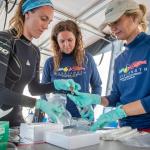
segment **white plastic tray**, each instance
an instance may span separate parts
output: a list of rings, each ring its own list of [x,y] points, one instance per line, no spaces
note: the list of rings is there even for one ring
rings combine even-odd
[[[45,132],[45,140],[46,142],[63,148],[68,149],[74,149],[88,146],[92,145],[99,144],[99,134],[94,132],[80,130],[74,129],[66,129],[62,132]]]

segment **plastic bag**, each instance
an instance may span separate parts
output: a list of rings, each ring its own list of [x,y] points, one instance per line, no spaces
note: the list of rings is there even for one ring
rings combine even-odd
[[[57,123],[63,124],[64,128],[66,126],[71,126],[72,118],[72,117],[69,111],[66,110],[66,107],[67,99],[65,94],[46,94],[46,96],[47,100],[51,102],[61,106],[62,108],[63,106],[65,111],[61,114],[62,115],[57,116]]]

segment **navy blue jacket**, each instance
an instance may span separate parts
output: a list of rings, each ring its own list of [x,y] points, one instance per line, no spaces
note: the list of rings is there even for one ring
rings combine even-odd
[[[133,128],[150,128],[150,35],[148,35],[142,32],[128,45],[125,45],[126,50],[121,54],[119,56],[115,61],[114,72],[113,82],[111,94],[107,97],[109,100],[110,106],[116,106],[116,103],[121,102],[119,103],[126,104],[136,101],[137,100],[141,100],[141,102],[146,112],[146,114],[134,116],[132,116],[122,119],[120,123],[121,126],[130,126]]]
[[[63,54],[62,60],[61,61],[60,66],[57,72],[54,72],[54,68],[53,57],[47,59],[47,60],[44,67],[42,79],[42,83],[46,83],[51,82],[56,79],[73,79],[73,80],[81,85],[81,92],[90,92],[90,85],[91,87],[91,93],[100,94],[101,94],[101,80],[96,65],[92,56],[88,53],[86,53],[85,56],[85,62],[83,67],[78,67],[80,66],[75,65],[75,60],[73,54],[67,55],[69,54]],[[73,117],[80,117],[80,115],[75,105],[72,101],[68,99],[67,102],[66,108],[67,108]]]

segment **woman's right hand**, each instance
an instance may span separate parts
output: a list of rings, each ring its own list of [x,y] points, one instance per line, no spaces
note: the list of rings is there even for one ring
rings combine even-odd
[[[51,103],[53,102],[49,102],[43,99],[37,99],[36,104],[35,108],[36,107],[38,109],[40,109],[48,115],[52,121],[52,122],[57,123],[57,120],[58,116],[62,114],[65,110],[65,109],[62,105]]]
[[[69,94],[66,95],[70,98],[68,99],[70,99],[77,105],[81,107],[85,107],[93,104],[100,104],[101,102],[101,97],[99,95],[95,94],[85,93],[79,92],[75,92],[75,95]]]
[[[54,85],[55,89],[60,90],[71,91],[72,92],[79,91],[81,88],[81,86],[77,83],[73,81],[75,80],[71,79],[56,79],[58,80],[54,80]]]

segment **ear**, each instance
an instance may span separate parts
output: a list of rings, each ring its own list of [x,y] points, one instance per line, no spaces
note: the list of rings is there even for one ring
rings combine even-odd
[[[139,18],[135,17],[135,23],[139,24],[140,23]]]
[[[30,11],[26,13],[25,14],[25,19],[28,19],[30,17],[31,13]]]
[[[135,24],[139,24],[139,19],[135,16],[131,16],[131,18]]]

